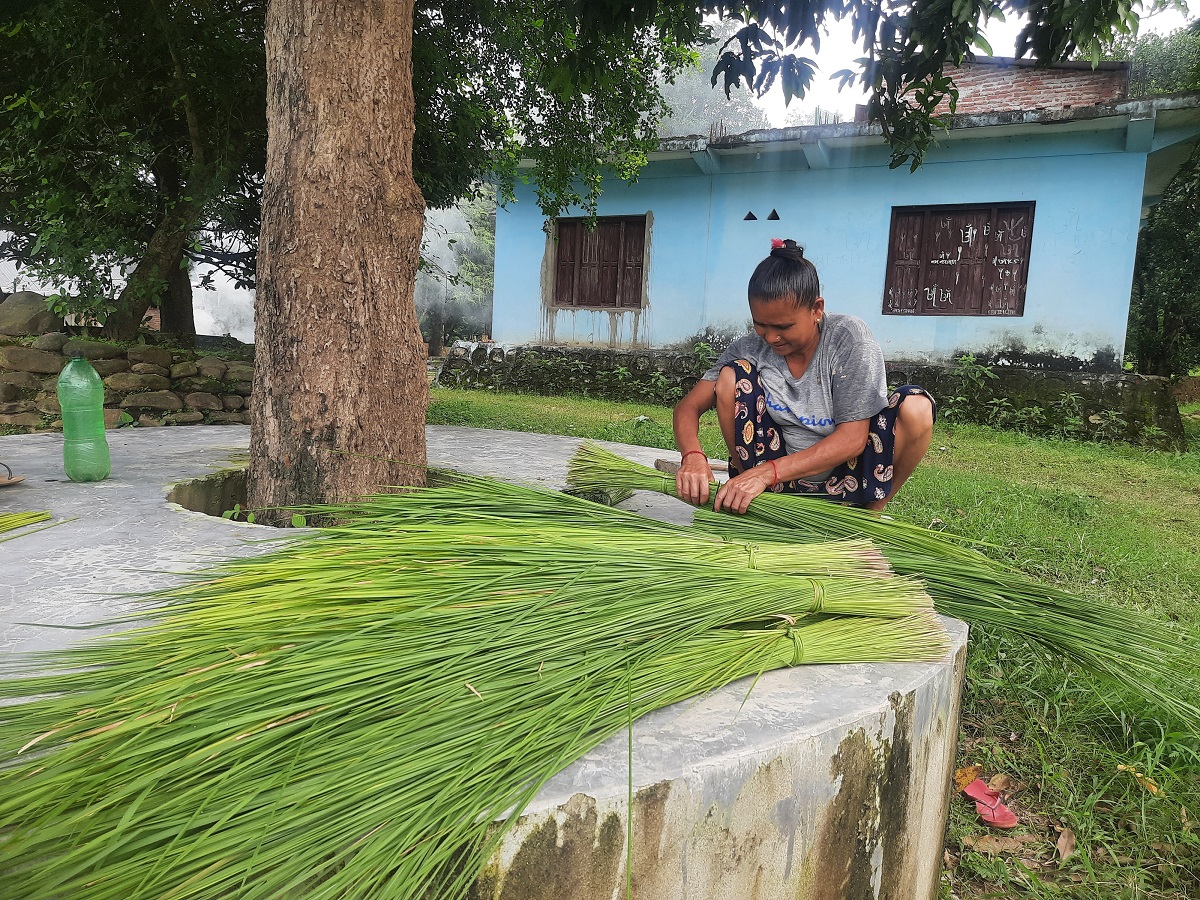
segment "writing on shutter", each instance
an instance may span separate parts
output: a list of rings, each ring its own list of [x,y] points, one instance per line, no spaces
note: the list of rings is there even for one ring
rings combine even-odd
[[[919,312],[922,273],[924,212],[893,209],[883,312],[891,314],[910,315]]]
[[[901,207],[893,209],[882,312],[889,315],[1018,316],[1023,314],[1032,231],[1034,206],[1033,202],[966,206]]]
[[[1023,312],[1027,283],[1028,263],[1031,244],[1033,208],[1033,203],[996,210],[989,240],[990,260],[993,276],[985,295],[985,311],[987,315],[1020,316]]]

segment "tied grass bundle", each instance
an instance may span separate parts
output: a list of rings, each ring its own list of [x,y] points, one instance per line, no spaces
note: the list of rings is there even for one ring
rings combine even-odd
[[[869,540],[850,540],[800,544],[771,541],[748,542],[659,521],[564,494],[466,476],[438,473],[436,479],[450,484],[446,489],[432,487],[417,494],[386,495],[374,499],[367,519],[351,505],[325,506],[316,511],[320,518],[359,530],[411,533],[414,540],[421,540],[428,523],[436,523],[442,536],[450,533],[443,506],[459,497],[464,489],[488,495],[490,504],[473,511],[469,522],[462,522],[474,537],[497,536],[511,546],[517,541],[544,546],[573,546],[585,551],[608,550],[627,554],[636,534],[651,532],[671,541],[672,557],[713,565],[795,575],[875,577],[893,574],[885,558]],[[552,530],[544,527],[548,520],[555,522]]]
[[[52,515],[47,511],[30,511],[32,512],[0,513],[0,534],[22,528],[48,520]],[[0,538],[0,543],[18,536],[11,535],[6,538]]]
[[[457,898],[463,896],[507,829],[549,777],[641,714],[769,669],[812,662],[937,660],[949,643],[918,584],[867,566],[857,577],[830,563],[831,576],[769,574],[674,555],[686,530],[593,509],[597,521],[621,521],[622,540],[607,536],[590,549],[579,525],[590,513],[573,498],[469,478],[447,488],[393,495],[340,509],[342,525],[305,533],[270,555],[232,561],[155,598],[154,623],[41,657],[42,672],[0,683],[0,699],[39,698],[0,708],[0,897],[142,898]],[[744,561],[750,554],[740,543],[694,533],[695,547],[723,548]],[[856,617],[827,615],[834,606],[873,613]],[[806,617],[821,591],[825,614]],[[858,564],[850,545],[845,565]]]
[[[745,518],[699,509],[693,524],[704,531],[758,541],[818,541],[868,539],[878,546],[897,573],[923,579],[938,611],[976,625],[1000,628],[1074,662],[1097,678],[1136,715],[1144,715],[1144,703],[1200,734],[1200,683],[1193,674],[1200,669],[1195,635],[1134,609],[1114,606],[1094,598],[1085,599],[1034,580],[1022,572],[982,554],[971,541],[861,510],[799,495],[764,493],[752,501]],[[625,459],[595,445],[584,444],[569,462],[568,481],[585,491],[612,488],[655,490],[675,496],[675,479]]]

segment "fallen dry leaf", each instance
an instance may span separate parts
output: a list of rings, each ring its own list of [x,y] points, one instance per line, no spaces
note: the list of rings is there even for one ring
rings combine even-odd
[[[1017,783],[1007,775],[999,772],[988,781],[988,788],[993,791],[999,793],[1009,793],[1017,790]]]
[[[1076,848],[1076,838],[1072,829],[1068,828],[1063,828],[1056,843],[1056,849],[1058,853],[1060,861],[1064,861],[1074,853]]]
[[[982,766],[978,765],[973,765],[957,769],[954,774],[954,783],[956,792],[961,792],[981,775],[983,770]]]
[[[1190,833],[1193,827],[1186,807],[1181,806],[1180,818],[1184,831]]]
[[[960,842],[967,848],[993,856],[1004,853],[1018,853],[1023,850],[1026,844],[1036,841],[1037,837],[1032,835],[1012,836],[1005,836],[990,834],[974,836],[964,836]]]
[[[1119,764],[1117,767],[1118,771],[1124,771],[1128,772],[1148,791],[1153,795],[1157,796],[1161,791],[1158,785],[1150,778],[1139,771],[1136,767]]]

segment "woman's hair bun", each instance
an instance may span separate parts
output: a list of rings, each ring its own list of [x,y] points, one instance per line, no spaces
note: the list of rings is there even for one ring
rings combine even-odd
[[[772,257],[784,258],[795,260],[804,260],[804,248],[791,239],[784,239],[774,238],[771,242],[772,247],[771,254]]]

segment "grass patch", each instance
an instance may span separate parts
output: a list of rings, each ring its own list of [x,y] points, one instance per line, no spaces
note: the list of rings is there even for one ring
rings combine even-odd
[[[958,765],[981,764],[988,775],[1001,772],[1023,786],[1010,803],[1023,821],[1012,836],[1024,838],[1020,851],[990,853],[970,846],[988,831],[976,822],[973,807],[957,797],[952,805],[942,896],[959,900],[1057,898],[1076,900],[1184,900],[1200,896],[1200,751],[1194,738],[1154,722],[1129,720],[1098,702],[1085,680],[1066,663],[982,629],[972,630]],[[981,426],[938,424],[929,456],[888,511],[899,518],[985,540],[1028,573],[1071,591],[1131,605],[1200,627],[1200,452],[1174,453],[1031,437]],[[669,409],[644,405],[434,389],[428,422],[577,436],[662,448],[673,448]],[[714,418],[708,416],[701,437],[706,453],[720,459],[725,453]],[[1193,448],[1200,448],[1200,403],[1183,409]],[[1054,847],[1064,828],[1074,834],[1078,848],[1063,861]]]
[[[433,387],[431,391],[431,400],[426,423],[434,425],[452,425],[571,436],[668,449],[674,449],[670,409],[646,404],[626,403],[571,397],[548,397],[450,389]],[[701,438],[705,451],[715,458],[723,458],[726,451],[714,418],[702,429]]]

